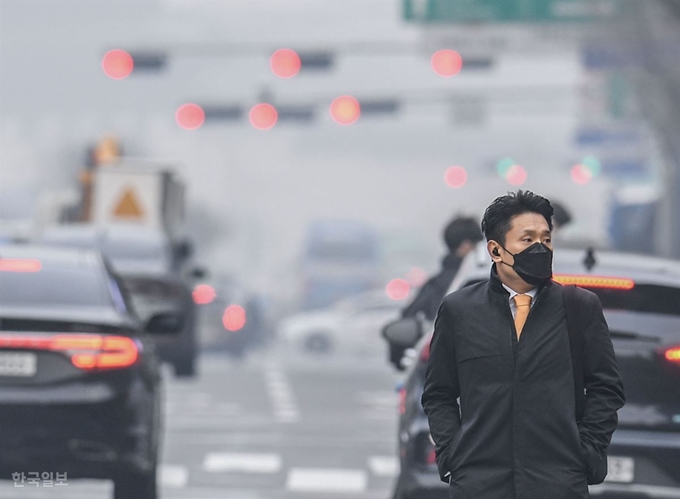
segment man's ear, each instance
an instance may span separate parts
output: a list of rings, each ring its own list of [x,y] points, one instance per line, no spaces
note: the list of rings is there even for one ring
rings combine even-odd
[[[488,252],[492,259],[496,263],[500,263],[502,259],[500,255],[500,246],[497,242],[493,240],[489,240],[487,243],[487,248]]]

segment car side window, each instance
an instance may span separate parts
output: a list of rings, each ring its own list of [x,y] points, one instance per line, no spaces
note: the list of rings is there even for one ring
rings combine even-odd
[[[104,260],[104,265],[106,269],[107,279],[107,284],[115,307],[119,312],[130,315],[137,316],[136,312],[133,306],[127,290],[122,284],[120,280],[111,267],[108,261]]]
[[[108,282],[109,289],[114,305],[119,312],[124,313],[128,313],[128,308],[123,295],[121,288],[115,278],[111,275],[109,275]]]

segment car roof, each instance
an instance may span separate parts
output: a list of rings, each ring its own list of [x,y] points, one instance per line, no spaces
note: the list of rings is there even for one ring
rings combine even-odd
[[[154,243],[163,242],[168,238],[162,231],[153,228],[122,224],[116,225],[100,226],[89,224],[70,224],[50,227],[44,230],[36,240],[41,243],[79,245],[92,247],[103,244],[104,240],[115,241],[121,238],[125,240],[132,239],[141,243]]]
[[[625,253],[591,250],[595,263],[589,270],[585,263],[588,255],[588,249],[555,248],[553,269],[556,274],[570,274],[618,277],[632,279],[637,283],[680,287],[680,262],[668,259]],[[492,262],[485,244],[480,243],[464,260],[458,273],[449,290],[451,292],[472,281],[479,281],[488,279]]]

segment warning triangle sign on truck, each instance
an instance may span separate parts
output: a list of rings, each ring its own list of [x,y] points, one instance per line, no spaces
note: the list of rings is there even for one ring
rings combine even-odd
[[[132,187],[128,186],[123,192],[121,197],[115,205],[113,212],[113,218],[129,220],[143,220],[145,216],[144,211],[139,200],[138,196]]]

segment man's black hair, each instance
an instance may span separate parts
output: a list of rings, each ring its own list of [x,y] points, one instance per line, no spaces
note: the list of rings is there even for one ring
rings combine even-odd
[[[513,217],[526,213],[536,213],[542,215],[546,220],[550,230],[552,231],[553,227],[552,219],[553,215],[553,208],[549,200],[530,191],[524,191],[520,190],[515,193],[511,193],[497,198],[487,207],[483,217],[481,227],[487,241],[494,240],[505,246],[505,239],[507,234],[511,228],[511,221]]]
[[[469,241],[473,244],[483,239],[477,222],[472,218],[455,217],[447,226],[444,231],[444,240],[450,252],[456,252],[463,242]]]

